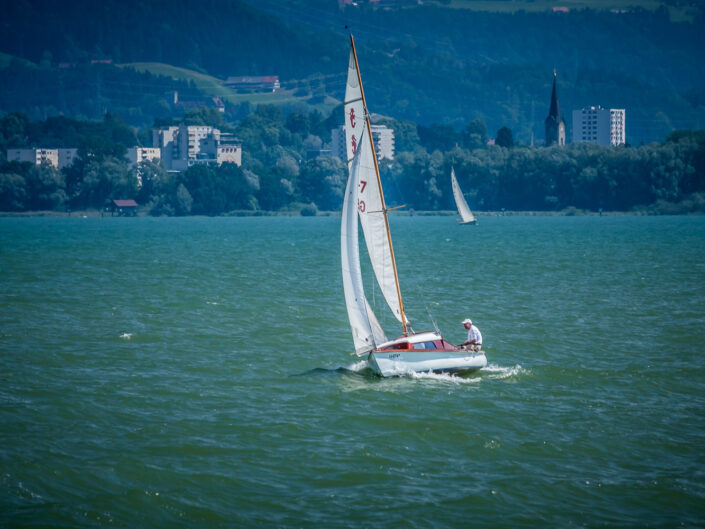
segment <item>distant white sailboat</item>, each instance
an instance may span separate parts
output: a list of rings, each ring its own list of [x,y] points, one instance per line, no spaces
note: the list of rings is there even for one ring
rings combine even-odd
[[[463,195],[454,172],[454,167],[451,170],[451,179],[453,194],[458,211],[462,219],[456,221],[460,224],[475,224],[478,222],[472,213]]]
[[[347,310],[357,356],[367,355],[369,366],[377,373],[385,377],[403,375],[412,372],[465,372],[480,369],[487,364],[485,352],[464,350],[444,340],[438,331],[415,333],[409,329],[401,294],[381,183],[355,49],[354,41],[351,35],[351,50],[345,98],[345,126],[349,173],[343,205],[341,225],[341,252],[342,276]],[[376,280],[390,309],[402,326],[402,335],[393,340],[388,340],[365,296],[360,265],[358,235],[358,218],[363,232]]]

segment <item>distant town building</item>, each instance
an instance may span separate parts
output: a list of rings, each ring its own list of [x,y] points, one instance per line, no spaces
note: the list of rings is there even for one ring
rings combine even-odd
[[[371,129],[373,140],[377,157],[379,160],[386,159],[391,160],[394,158],[395,150],[395,146],[394,131],[391,129],[383,125],[371,125],[370,129]]]
[[[9,149],[7,152],[7,157],[8,161],[28,162],[38,165],[48,164],[58,168],[58,154],[57,149],[43,149]]]
[[[549,114],[545,121],[545,145],[549,146],[553,144],[565,145],[566,135],[565,123],[563,119],[558,98],[557,89],[557,72],[554,70],[553,86]]]
[[[347,159],[346,142],[344,126],[343,125],[331,130],[331,151],[332,155],[337,157],[347,164]]]
[[[616,146],[625,144],[625,109],[606,109],[599,106],[592,106],[590,107],[572,111],[573,123],[572,128],[573,142],[587,142],[605,146],[609,145]]]
[[[219,165],[223,163],[234,163],[240,166],[242,162],[242,155],[241,144],[228,133],[223,133],[218,129],[208,126],[191,126],[182,125],[153,129],[153,146],[161,150],[161,157],[168,171],[182,171],[197,163],[210,163]]]
[[[154,161],[158,162],[161,158],[161,150],[158,148],[152,148],[135,146],[127,149],[126,157],[130,164],[131,168],[135,171],[139,186],[142,186],[142,173],[139,164],[145,161]]]
[[[116,199],[112,200],[111,207],[112,211],[111,216],[117,214],[120,216],[135,216],[137,212],[138,204],[132,199]]]
[[[127,154],[126,156],[128,160],[132,165],[136,165],[144,161],[159,161],[161,158],[161,149],[152,147],[153,148],[135,146],[127,149]]]
[[[626,109],[610,109],[610,118],[611,130],[610,141],[612,146],[623,145],[626,143]]]
[[[224,163],[233,163],[239,166],[242,166],[242,152],[241,145],[229,136],[222,133],[221,132],[220,143],[217,148],[216,162],[219,166]]]
[[[78,155],[78,150],[74,148],[51,149],[41,148],[26,148],[22,149],[7,149],[7,160],[12,161],[29,162],[38,165],[47,164],[60,169],[72,165],[75,159]]]
[[[395,151],[395,144],[394,131],[383,125],[370,125],[376,155],[379,160],[386,159],[390,160],[394,159]],[[331,147],[332,154],[347,163],[346,156],[347,156],[345,132],[343,125],[331,131],[332,142]]]
[[[240,90],[270,92],[274,92],[280,88],[280,84],[278,76],[229,76],[223,84],[228,87]]]
[[[61,148],[57,149],[58,153],[58,168],[60,169],[71,166],[78,157],[78,148]]]
[[[184,99],[180,97],[178,91],[173,91],[173,103],[176,108],[183,110],[191,110],[205,108],[214,108],[223,114],[225,111],[225,107],[224,103],[220,97],[202,97],[194,99]]]

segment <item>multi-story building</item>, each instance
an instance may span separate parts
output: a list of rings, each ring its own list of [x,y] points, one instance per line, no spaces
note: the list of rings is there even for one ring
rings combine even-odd
[[[139,166],[140,163],[146,161],[159,161],[161,158],[161,149],[152,147],[153,148],[135,146],[127,149],[127,154],[126,156],[131,166],[136,173],[139,187],[142,185],[142,172]]]
[[[626,109],[610,109],[610,123],[611,127],[610,144],[614,146],[626,144]]]
[[[394,131],[383,125],[370,125],[376,155],[379,160],[385,159],[392,160],[395,154],[395,144]],[[338,157],[345,162],[347,162],[346,158],[347,154],[346,147],[346,142],[344,126],[341,126],[331,131],[332,140],[331,147],[331,151],[333,155]]]
[[[153,147],[152,148],[135,146],[127,149],[127,159],[132,165],[136,165],[144,161],[157,161],[161,159],[161,151],[159,148]]]
[[[609,145],[615,146],[625,144],[625,109],[606,109],[599,106],[592,106],[590,107],[577,110],[573,110],[573,142],[588,142],[606,146]]]
[[[376,155],[379,160],[386,159],[391,160],[394,158],[395,150],[394,131],[391,129],[383,125],[371,125],[370,129],[371,129]]]
[[[220,139],[217,148],[216,161],[219,166],[223,163],[233,163],[239,166],[242,166],[242,151],[241,144],[234,138],[232,134],[226,133],[220,133]]]
[[[153,145],[161,150],[161,157],[167,169],[173,171],[183,171],[193,164],[202,163],[211,163],[219,165],[223,163],[235,163],[241,166],[241,146],[231,135],[209,126],[192,126],[180,125],[153,130]]]
[[[7,160],[12,161],[29,162],[38,165],[47,164],[60,169],[70,166],[77,156],[78,149],[72,148],[52,149],[38,148],[7,149]]]
[[[168,170],[172,170],[173,160],[179,160],[178,138],[179,128],[178,126],[170,126],[157,129],[153,129],[153,147],[160,149],[160,156],[165,165]]]
[[[339,158],[345,163],[347,163],[347,156],[346,143],[345,130],[343,125],[331,130],[331,154]]]
[[[58,153],[58,168],[61,169],[65,167],[71,166],[78,157],[78,148],[61,148],[57,149]]]

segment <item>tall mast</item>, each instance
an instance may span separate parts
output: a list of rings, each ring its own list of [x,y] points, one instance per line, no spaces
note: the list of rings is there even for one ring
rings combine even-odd
[[[397,294],[399,302],[401,321],[404,335],[408,334],[404,307],[401,294],[396,264],[389,226],[387,212],[379,170],[371,129],[370,117],[367,108],[355,46],[353,37],[351,33],[350,38],[351,46],[361,93],[362,101],[364,112],[364,117],[366,122],[370,145],[372,149],[375,171],[381,199],[382,211],[390,250],[391,262],[394,275]]]

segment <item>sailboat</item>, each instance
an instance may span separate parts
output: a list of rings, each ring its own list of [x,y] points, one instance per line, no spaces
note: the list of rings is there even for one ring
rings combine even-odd
[[[451,181],[453,194],[458,211],[461,217],[462,218],[456,221],[460,224],[476,224],[477,220],[472,213],[464,197],[459,185],[453,168],[451,168]]]
[[[438,330],[416,333],[412,330],[404,309],[387,214],[389,210],[385,203],[356,53],[354,39],[350,36],[351,48],[344,104],[347,153],[349,175],[346,187],[341,218],[341,253],[342,275],[346,306],[351,327],[356,354],[361,357],[365,355],[372,370],[383,377],[404,375],[413,372],[467,372],[483,368],[487,362],[485,352],[464,350],[446,341]],[[360,263],[358,222],[361,227],[376,281],[390,310],[402,327],[402,334],[394,339],[388,340],[365,295]]]

